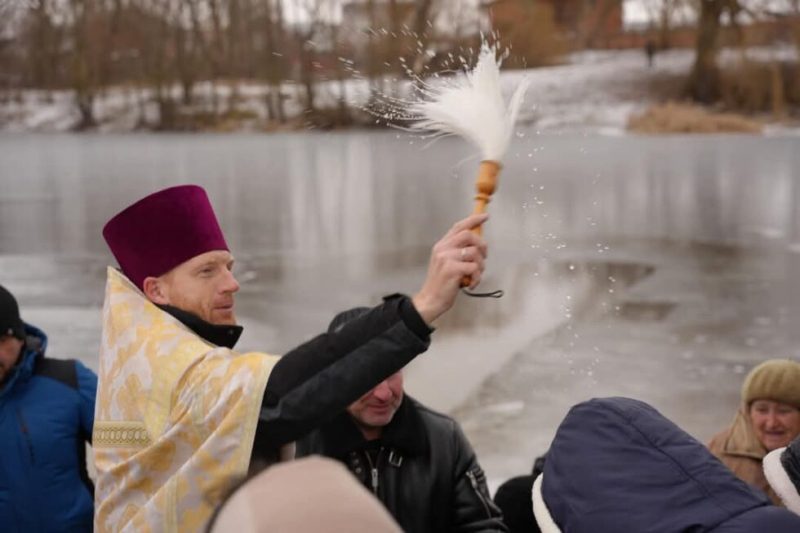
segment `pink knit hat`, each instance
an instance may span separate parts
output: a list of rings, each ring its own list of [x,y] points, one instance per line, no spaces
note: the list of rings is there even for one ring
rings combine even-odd
[[[206,252],[217,250],[229,250],[205,190],[197,185],[181,185],[161,190],[142,199],[117,214],[104,227],[103,236],[125,275],[142,290],[144,279],[149,276],[156,277],[166,273],[187,260]]]

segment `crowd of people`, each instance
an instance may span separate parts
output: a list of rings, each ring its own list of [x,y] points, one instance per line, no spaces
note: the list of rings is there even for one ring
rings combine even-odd
[[[560,425],[549,450],[534,462],[533,472],[509,480],[491,497],[483,470],[457,422],[405,394],[402,369],[429,346],[436,321],[451,309],[465,281],[479,285],[488,248],[476,230],[488,219],[474,214],[456,223],[432,248],[426,277],[414,296],[393,294],[374,307],[359,307],[338,314],[325,332],[281,356],[233,350],[242,330],[236,321],[234,260],[205,191],[194,184],[159,190],[123,209],[104,226],[103,235],[119,266],[108,269],[98,376],[79,362],[46,357],[47,335],[23,320],[15,297],[0,285],[0,434],[6,444],[0,458],[0,523],[4,532],[94,531],[489,532],[691,532],[800,531],[800,363],[776,358],[757,365],[746,377],[732,424],[704,446],[644,402],[625,398],[597,399],[575,405]],[[86,443],[91,444],[94,481],[87,472]]]

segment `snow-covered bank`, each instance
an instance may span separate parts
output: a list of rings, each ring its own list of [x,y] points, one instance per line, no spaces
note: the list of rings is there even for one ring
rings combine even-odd
[[[641,112],[649,105],[678,94],[684,76],[689,72],[694,56],[692,50],[674,50],[656,54],[654,66],[648,67],[645,55],[639,50],[619,51],[588,51],[571,55],[564,65],[542,68],[503,72],[503,80],[510,92],[522,76],[527,76],[532,83],[523,110],[523,118],[535,123],[541,132],[574,132],[616,134],[624,132],[630,114]],[[39,91],[26,91],[17,99],[0,104],[0,131],[15,132],[69,132],[79,120],[70,91],[57,91],[47,95]],[[157,115],[156,106],[148,92],[125,87],[107,90],[96,100],[95,109],[99,132],[125,132],[135,130],[142,120],[154,122]],[[254,131],[262,130],[267,121],[267,86],[243,83],[237,86],[237,110],[247,118],[237,121],[235,129]],[[351,106],[357,108],[365,105],[370,95],[365,80],[355,79],[342,83],[331,81],[318,84],[316,98],[320,108],[334,108],[343,89]],[[294,83],[283,87],[287,113],[299,128],[304,123],[301,104],[303,89]],[[216,92],[224,110],[232,89],[230,85],[205,83],[197,86],[195,92],[198,102],[209,102],[212,90]],[[747,55],[762,60],[787,59],[796,57],[794,48],[748,50]],[[741,53],[734,49],[723,53],[723,61],[734,61]],[[783,126],[768,127],[769,132],[784,131]]]

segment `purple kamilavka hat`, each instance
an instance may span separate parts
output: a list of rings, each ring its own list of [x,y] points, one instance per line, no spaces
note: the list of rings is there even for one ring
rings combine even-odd
[[[161,190],[142,199],[117,214],[104,227],[103,236],[125,275],[141,290],[144,279],[149,276],[157,277],[195,256],[214,250],[229,250],[205,190],[197,185],[181,185]]]

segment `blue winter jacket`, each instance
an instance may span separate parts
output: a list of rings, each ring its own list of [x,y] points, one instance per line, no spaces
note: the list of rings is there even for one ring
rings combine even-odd
[[[21,358],[0,389],[0,511],[0,530],[5,533],[68,532],[93,531],[93,488],[86,472],[85,443],[91,440],[97,381],[96,375],[79,362],[45,358],[46,335],[36,328],[26,324],[27,339]]]
[[[573,407],[559,427],[546,460],[542,482],[542,495],[553,519],[563,533],[702,533],[800,533],[800,517],[785,509],[773,506],[764,494],[739,480],[701,444],[650,406],[640,401],[624,398],[593,399]]]

